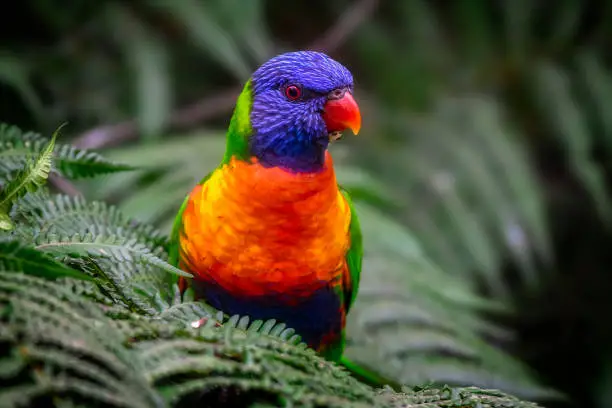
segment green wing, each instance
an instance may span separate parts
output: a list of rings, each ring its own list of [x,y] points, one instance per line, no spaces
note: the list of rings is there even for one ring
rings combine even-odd
[[[346,258],[350,275],[347,283],[344,288],[345,300],[345,306],[347,314],[357,295],[360,279],[363,255],[363,251],[362,234],[358,216],[348,192],[341,187],[339,188],[345,197],[349,206],[351,213],[351,220],[349,229],[351,240],[351,245],[347,254]],[[372,370],[350,360],[346,356],[342,355],[344,347],[344,332],[341,343],[332,348],[330,355],[334,361],[337,361],[348,369],[354,377],[374,387],[380,387],[386,384],[397,390],[401,389],[400,385],[394,381],[384,377]]]
[[[351,243],[346,258],[348,273],[343,276],[343,280],[341,296],[343,296],[344,309],[345,313],[348,313],[354,302],[358,292],[362,265],[363,252],[362,237],[359,220],[348,192],[340,186],[338,186],[346,200],[351,213],[351,220],[349,226],[349,231]],[[343,329],[338,340],[322,353],[326,359],[333,361],[339,361],[347,366],[353,372],[357,367],[348,360],[342,361],[342,355],[344,350],[345,334]]]
[[[346,313],[348,313],[357,295],[359,285],[362,266],[363,250],[362,236],[361,229],[358,217],[348,191],[340,187],[342,193],[346,199],[351,212],[351,219],[349,229],[351,245],[347,253],[346,258],[350,275],[348,280],[345,284],[344,290],[345,300],[344,299]]]

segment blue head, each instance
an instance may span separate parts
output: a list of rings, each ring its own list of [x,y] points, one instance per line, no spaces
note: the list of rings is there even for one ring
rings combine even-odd
[[[250,118],[252,134],[249,140],[249,152],[267,166],[278,166],[295,172],[313,172],[322,168],[331,133],[351,128],[355,134],[359,130],[361,119],[358,107],[353,98],[353,79],[349,70],[323,53],[310,51],[301,51],[282,54],[271,59],[256,70],[251,79],[252,104]]]

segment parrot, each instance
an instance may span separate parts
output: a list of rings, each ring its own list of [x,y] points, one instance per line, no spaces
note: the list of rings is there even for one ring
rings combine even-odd
[[[192,274],[192,278],[178,278],[181,294],[190,286],[196,298],[229,315],[246,315],[253,319],[274,319],[293,329],[309,347],[328,360],[340,362],[344,353],[346,318],[358,294],[363,254],[362,234],[358,216],[350,196],[338,183],[328,146],[348,130],[357,135],[361,126],[361,113],[354,96],[353,76],[347,68],[324,53],[316,51],[294,51],[278,55],[261,64],[244,84],[235,106],[226,135],[226,149],[220,164],[197,184],[185,198],[174,221],[170,238],[169,263]]]

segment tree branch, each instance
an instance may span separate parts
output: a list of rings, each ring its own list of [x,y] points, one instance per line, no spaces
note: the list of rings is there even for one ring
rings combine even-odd
[[[49,174],[49,181],[51,185],[61,192],[68,195],[73,196],[82,195],[82,193],[69,181],[56,174]]]
[[[355,30],[373,13],[380,0],[362,0],[356,2],[343,13],[338,19],[319,39],[315,40],[313,44],[309,48],[313,50],[324,51],[331,53],[341,47],[348,39]]]

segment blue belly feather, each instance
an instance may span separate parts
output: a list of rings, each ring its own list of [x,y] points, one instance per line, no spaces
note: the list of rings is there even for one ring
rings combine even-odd
[[[339,340],[343,329],[343,316],[341,300],[337,292],[331,287],[324,287],[307,296],[302,295],[296,302],[295,297],[291,303],[287,303],[287,296],[270,294],[265,296],[237,296],[216,284],[195,279],[192,283],[197,299],[202,299],[215,308],[229,315],[247,315],[253,320],[264,320],[273,319],[285,323],[288,327],[293,328],[310,347],[317,350],[322,346],[327,350],[329,343]]]

